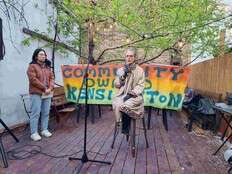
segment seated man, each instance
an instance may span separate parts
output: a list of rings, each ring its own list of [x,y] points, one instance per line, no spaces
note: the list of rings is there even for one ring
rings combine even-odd
[[[124,133],[128,133],[130,124],[130,118],[128,118],[128,116],[136,119],[142,117],[143,117],[144,107],[143,91],[144,89],[145,77],[143,69],[138,65],[136,59],[137,53],[135,48],[129,48],[126,52],[125,64],[123,68],[118,69],[116,78],[114,83],[115,87],[119,89],[114,98],[112,104],[116,119],[117,124],[118,123],[122,120],[122,128],[123,128],[122,132]]]

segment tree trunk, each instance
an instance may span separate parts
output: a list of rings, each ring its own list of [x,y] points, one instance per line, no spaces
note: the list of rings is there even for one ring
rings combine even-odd
[[[89,63],[94,65],[96,64],[96,60],[95,62],[93,54],[94,48],[94,43],[93,39],[94,33],[94,24],[90,22],[88,28],[88,55]]]

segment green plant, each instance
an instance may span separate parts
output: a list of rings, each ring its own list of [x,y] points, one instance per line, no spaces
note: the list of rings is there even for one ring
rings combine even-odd
[[[184,40],[184,44],[197,45],[192,51],[198,51],[202,54],[206,53],[213,54],[219,43],[218,38],[219,27],[221,23],[231,19],[231,15],[225,16],[219,6],[218,2],[215,0],[159,0],[152,1],[148,0],[110,0],[103,0],[93,1],[79,0],[78,2],[73,0],[54,0],[53,2],[57,9],[57,17],[59,25],[59,33],[60,33],[66,36],[72,36],[75,41],[71,43],[77,47],[84,44],[86,45],[94,40],[95,48],[102,43],[101,41],[102,35],[112,28],[116,28],[113,32],[123,33],[129,42],[123,42],[118,46],[106,48],[97,54],[93,55],[96,61],[100,61],[104,55],[111,50],[123,48],[129,45],[134,45],[145,50],[147,54],[146,61],[153,60],[158,57],[153,55],[155,49],[158,56],[164,52],[174,48],[180,40]],[[90,22],[94,26],[93,28],[94,38],[86,40]],[[80,38],[79,32],[80,26],[83,30],[81,37],[82,42],[77,42]]]

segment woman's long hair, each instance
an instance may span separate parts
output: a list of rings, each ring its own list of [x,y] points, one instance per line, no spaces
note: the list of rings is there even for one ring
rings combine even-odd
[[[43,51],[44,52],[46,57],[47,57],[47,55],[44,49],[40,48],[37,48],[33,53],[32,58],[32,62],[31,60],[30,64],[36,64],[37,62],[37,57],[40,51]],[[45,61],[45,65],[50,68],[51,68],[51,61],[46,58]]]

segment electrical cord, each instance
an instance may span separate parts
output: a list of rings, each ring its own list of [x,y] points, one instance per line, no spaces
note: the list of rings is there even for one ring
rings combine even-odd
[[[64,158],[72,156],[77,154],[83,151],[84,150],[80,150],[71,154],[59,155],[52,155],[48,153],[42,151],[42,147],[38,145],[23,145],[25,146],[21,146],[8,151],[7,153],[8,155],[8,159],[11,160],[22,160],[27,159],[39,154],[53,158]],[[102,154],[98,152],[87,151],[90,153],[93,153],[97,155],[101,155],[103,156],[108,155],[109,152],[105,153],[106,154]],[[29,151],[28,148],[28,147],[32,147],[31,148]],[[25,149],[26,147],[27,149]]]

